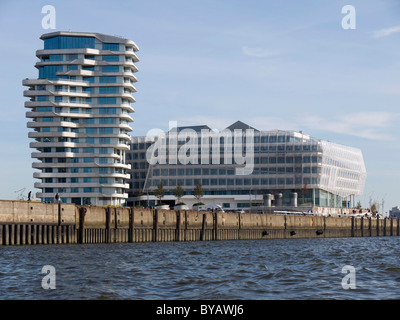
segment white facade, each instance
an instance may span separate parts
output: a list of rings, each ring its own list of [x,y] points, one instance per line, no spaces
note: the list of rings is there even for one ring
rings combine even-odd
[[[141,137],[133,137],[127,161],[132,164],[132,177],[129,201],[131,205],[136,203],[147,204],[154,204],[154,191],[161,181],[166,192],[163,201],[174,202],[173,192],[179,182],[186,194],[182,199],[187,205],[195,202],[193,191],[199,181],[204,191],[202,202],[209,204],[218,204],[226,208],[245,208],[256,204],[264,205],[266,197],[270,197],[272,205],[291,206],[293,202],[292,195],[297,196],[297,204],[313,207],[342,208],[344,202],[350,202],[357,196],[362,194],[366,178],[366,170],[361,150],[313,138],[300,132],[276,130],[268,131],[259,131],[239,121],[223,130],[217,139],[202,136],[201,132],[210,128],[206,126],[177,128],[178,133],[174,139],[170,139],[172,131],[164,136],[164,142],[154,143],[159,138]],[[241,155],[253,148],[252,156],[246,160],[251,170],[239,175],[237,169],[243,169],[246,165],[226,156],[236,152],[239,145],[237,154]],[[192,163],[185,163],[178,161],[171,163],[171,153],[178,154],[182,147],[185,151],[198,150],[198,155],[191,157]],[[245,145],[244,133],[236,144],[233,133],[230,137],[228,131],[248,130],[250,127],[253,131],[252,144]],[[179,135],[185,131],[190,132],[195,138],[188,140],[189,135],[185,134]],[[157,152],[150,152],[152,156],[149,160],[149,151],[158,148]],[[160,163],[162,153],[166,161]],[[207,148],[203,148],[202,142],[206,142]],[[165,145],[165,150],[160,147]]]
[[[54,32],[41,36],[44,41],[44,49],[36,51],[36,55],[39,59],[35,66],[39,72],[39,79],[25,79],[22,84],[30,88],[23,93],[31,99],[24,104],[29,110],[25,116],[30,119],[27,126],[32,129],[28,136],[34,140],[29,146],[35,150],[31,157],[38,160],[33,163],[33,168],[38,169],[33,176],[41,181],[34,184],[40,190],[35,196],[47,202],[53,202],[57,195],[61,201],[82,204],[106,205],[111,204],[124,204],[127,198],[127,194],[130,165],[125,162],[125,154],[129,149],[131,127],[134,98],[132,94],[137,91],[133,85],[137,80],[134,73],[138,71],[134,63],[139,61],[136,55],[138,48],[133,41],[118,37],[94,33]]]

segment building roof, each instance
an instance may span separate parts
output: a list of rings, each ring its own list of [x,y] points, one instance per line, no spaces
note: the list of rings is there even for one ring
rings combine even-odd
[[[243,121],[236,121],[236,122],[232,124],[225,129],[227,129],[231,131],[236,130],[234,129],[244,130],[248,129],[252,129],[257,132],[259,132],[259,130],[254,128],[247,124],[242,122]]]

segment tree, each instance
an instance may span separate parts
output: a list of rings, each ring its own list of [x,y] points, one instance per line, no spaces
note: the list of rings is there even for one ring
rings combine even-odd
[[[200,203],[200,199],[203,197],[204,193],[202,186],[200,182],[201,181],[198,181],[196,186],[194,190],[194,195],[198,203],[199,201]]]
[[[377,210],[377,206],[376,202],[373,202],[370,209],[372,213],[375,213]]]
[[[356,209],[362,209],[362,206],[360,200],[357,202]]]
[[[185,193],[179,181],[178,182],[177,186],[174,190],[173,193],[174,195],[177,199],[177,204],[181,203],[181,200],[180,200],[184,195]]]
[[[157,187],[158,188],[154,191],[154,195],[159,199],[159,204],[161,204],[161,200],[164,196],[165,192],[165,190],[161,181],[160,182]]]

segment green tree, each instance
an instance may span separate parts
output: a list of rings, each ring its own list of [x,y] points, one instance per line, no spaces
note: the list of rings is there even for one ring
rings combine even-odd
[[[204,194],[203,187],[202,189],[202,185],[199,180],[194,190],[194,195],[198,203],[199,203]]]
[[[174,190],[173,193],[174,195],[177,199],[177,204],[181,203],[181,199],[184,195],[185,193],[179,181],[178,182],[177,186]]]
[[[154,192],[155,198],[156,196],[159,200],[159,204],[161,204],[161,200],[164,196],[165,194],[165,190],[161,181],[160,182],[157,187],[157,188]]]

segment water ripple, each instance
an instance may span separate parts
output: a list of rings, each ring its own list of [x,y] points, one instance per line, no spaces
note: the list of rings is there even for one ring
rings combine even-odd
[[[102,300],[125,299],[264,299],[400,299],[400,272],[397,249],[399,238],[395,237],[373,238],[261,240],[154,243],[30,246],[0,247],[0,299],[91,299]],[[56,290],[42,290],[41,281],[44,276],[41,272],[43,265],[53,265],[56,270]],[[346,274],[342,272],[342,268],[349,265],[354,267],[356,272],[356,289],[345,290],[341,284]]]

